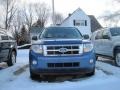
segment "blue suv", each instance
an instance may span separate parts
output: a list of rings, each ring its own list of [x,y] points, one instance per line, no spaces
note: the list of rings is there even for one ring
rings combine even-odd
[[[95,62],[96,60],[94,52],[93,45],[89,40],[83,40],[83,37],[79,31],[79,30],[73,27],[47,27],[49,28],[44,29],[40,35],[38,36],[40,37],[35,36],[34,35],[32,39],[35,40],[37,40],[32,43],[29,54],[30,77],[33,79],[37,77],[38,77],[46,75],[77,75],[81,74],[92,75],[95,73]]]

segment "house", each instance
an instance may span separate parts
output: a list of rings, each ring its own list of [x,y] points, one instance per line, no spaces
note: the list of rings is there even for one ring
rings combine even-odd
[[[32,41],[32,37],[35,36],[39,36],[39,35],[43,29],[43,28],[33,26],[32,28],[31,26],[30,33],[30,37]]]
[[[79,29],[77,30],[81,30],[80,31],[83,35],[87,35],[86,34],[90,36],[92,32],[100,28],[101,28],[101,26],[93,15],[89,15],[85,14],[85,12],[79,8],[76,10],[71,14],[69,14],[69,16],[60,24],[58,25],[61,27],[75,27]]]

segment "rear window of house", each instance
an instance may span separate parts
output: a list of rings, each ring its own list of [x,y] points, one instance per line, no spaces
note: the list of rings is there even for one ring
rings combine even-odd
[[[81,33],[77,30],[79,29],[73,28],[46,28],[48,29],[44,30],[40,38],[49,38],[47,39],[52,38],[57,38],[60,39],[58,38],[72,39],[81,39],[82,37]]]

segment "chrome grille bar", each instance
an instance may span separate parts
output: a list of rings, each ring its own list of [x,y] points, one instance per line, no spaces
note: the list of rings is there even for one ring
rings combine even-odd
[[[80,51],[80,49],[83,49],[79,47],[80,45],[44,45],[43,48],[44,49],[44,56],[70,56],[70,55],[79,55],[80,53],[79,51]],[[60,50],[61,48],[65,48],[67,51],[66,52],[60,52]],[[82,44],[81,44],[82,45]],[[82,51],[82,50],[81,51]]]

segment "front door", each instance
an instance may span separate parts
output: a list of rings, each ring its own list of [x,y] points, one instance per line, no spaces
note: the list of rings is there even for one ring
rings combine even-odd
[[[95,37],[95,40],[93,41],[95,50],[96,55],[97,54],[102,54],[102,31],[101,31],[97,32],[97,33]]]
[[[108,30],[104,30],[102,37],[102,54],[108,56],[112,56],[112,48],[113,44]]]

